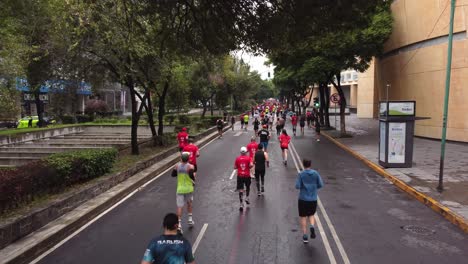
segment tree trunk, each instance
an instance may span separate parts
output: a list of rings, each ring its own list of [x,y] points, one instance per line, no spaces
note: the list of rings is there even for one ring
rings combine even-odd
[[[307,101],[307,104],[304,104],[303,111],[304,114],[307,113],[307,107],[309,107],[312,99],[312,96],[314,88],[313,87],[309,94],[309,97]]]
[[[126,85],[129,89],[130,94],[131,106],[132,113],[131,138],[131,145],[132,155],[139,155],[138,136],[138,129],[139,115],[137,109],[137,104],[135,86],[134,88],[133,80],[127,80]]]
[[[330,95],[330,91],[327,85],[328,84],[323,84],[324,90],[325,91],[324,93],[325,111],[325,117],[324,115],[325,121],[325,126],[326,128],[330,128],[330,123],[329,108],[330,106],[329,101]]]
[[[163,120],[165,113],[165,101],[170,84],[170,80],[168,78],[165,83],[162,91],[159,97],[158,108],[158,133],[157,131],[158,136],[162,136],[163,134],[164,127]]]
[[[325,121],[326,117],[325,118],[326,113],[325,108],[326,108],[325,97],[325,91],[324,86],[321,82],[319,85],[319,96],[320,106],[319,110],[320,116],[320,123],[323,125],[325,125]]]
[[[210,99],[210,108],[211,116],[215,115],[214,114],[213,103],[213,96],[211,96]]]
[[[43,103],[40,99],[40,88],[37,88],[35,92],[33,93],[35,97],[36,110],[37,112],[38,117],[38,121],[37,126],[40,127],[44,127],[43,112]]]
[[[156,145],[157,143],[157,133],[154,122],[154,115],[153,111],[154,109],[152,105],[151,96],[149,91],[147,89],[145,92],[147,99],[147,104],[145,108],[147,113],[148,118],[148,122],[151,130],[153,140],[153,144]]]
[[[202,113],[201,117],[204,118],[206,114],[207,110],[207,103],[206,101],[202,101],[203,110]]]
[[[340,78],[340,75],[338,74],[336,75],[337,81],[336,85],[333,81],[333,84],[337,90],[340,97],[340,134],[342,137],[346,135],[346,131],[345,112],[347,103],[346,100],[344,93],[342,89]]]

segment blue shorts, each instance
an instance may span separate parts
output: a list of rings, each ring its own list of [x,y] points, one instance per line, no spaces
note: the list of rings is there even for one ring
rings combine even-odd
[[[267,149],[268,145],[268,142],[260,142],[261,145],[263,145],[263,148],[266,149]]]

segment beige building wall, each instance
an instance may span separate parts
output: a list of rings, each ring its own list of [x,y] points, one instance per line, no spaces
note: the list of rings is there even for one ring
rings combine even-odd
[[[385,45],[385,55],[380,59],[365,73],[359,75],[358,112],[358,117],[376,117],[376,107],[379,99],[385,100],[386,90],[386,85],[390,83],[389,100],[416,100],[416,114],[420,117],[429,117],[429,120],[416,121],[415,135],[433,138],[441,137],[448,43],[447,39],[450,10],[450,0],[399,0],[392,3],[392,10],[395,22],[392,35]],[[468,142],[468,77],[468,39],[466,31],[468,27],[468,0],[457,0],[454,29],[456,36],[453,45],[452,72],[449,105],[447,139]]]
[[[375,60],[374,60],[367,71],[363,73],[359,73],[358,82],[359,91],[357,94],[357,116],[360,118],[371,118],[376,117],[374,113],[377,111],[376,108],[378,101],[375,100],[375,94],[377,93],[376,84],[376,75],[375,77],[376,72],[375,68],[376,68]]]

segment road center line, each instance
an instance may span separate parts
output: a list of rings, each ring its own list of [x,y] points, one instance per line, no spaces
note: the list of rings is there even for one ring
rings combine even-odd
[[[239,135],[243,134],[243,131],[239,131],[241,132],[237,132],[237,133],[233,135],[236,137],[241,136]]]
[[[198,247],[200,242],[204,235],[208,226],[208,223],[205,223],[202,228],[194,244],[193,245],[193,253],[194,255]]]
[[[341,256],[345,264],[350,264],[350,261],[344,248],[331,221],[320,199],[318,199],[318,205],[329,228],[332,234],[332,236],[339,250]],[[295,154],[299,160],[299,155],[294,145],[291,142],[292,150]],[[302,163],[300,168],[304,169]]]
[[[229,179],[232,180],[235,175],[235,174],[237,170],[234,169],[232,173],[231,174]]]
[[[97,216],[84,225],[80,228],[45,252],[29,263],[31,264],[35,264],[37,263],[51,253],[71,239],[95,222],[121,204],[130,198],[135,194],[151,183],[165,174],[169,171],[173,169],[173,165],[167,169],[150,180],[123,198],[118,202]],[[211,143],[218,139],[216,137],[211,140],[199,149],[203,149]]]
[[[332,250],[326,234],[323,225],[322,225],[318,214],[316,212],[315,216],[317,225],[319,229],[319,232],[323,242],[329,259],[331,264],[335,264],[337,263]],[[298,173],[301,171],[297,161],[296,160],[296,159],[300,159],[293,154],[295,154],[293,150],[291,150],[292,155],[291,156],[295,165],[296,169]],[[292,143],[290,143],[290,146],[292,146]]]

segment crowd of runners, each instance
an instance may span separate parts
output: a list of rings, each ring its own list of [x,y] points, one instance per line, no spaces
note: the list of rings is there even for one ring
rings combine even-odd
[[[315,109],[299,116],[278,103],[265,103],[252,107],[251,111],[239,116],[241,130],[248,131],[249,123],[253,126],[253,134],[248,145],[240,147],[240,155],[234,160],[234,169],[237,173],[237,181],[236,188],[239,198],[239,210],[243,211],[250,203],[251,181],[255,179],[257,196],[261,198],[265,193],[265,176],[270,163],[268,152],[269,142],[272,137],[271,133],[274,126],[281,151],[283,165],[287,167],[288,152],[291,136],[287,134],[286,125],[288,119],[291,123],[293,136],[297,136],[297,127],[299,123],[301,136],[304,136],[306,124],[309,129],[315,128],[315,140],[320,142],[320,120]],[[177,207],[176,214],[167,214],[163,221],[164,234],[151,241],[145,253],[142,263],[184,263],[195,263],[190,243],[183,236],[183,210],[186,206],[187,216],[187,224],[190,229],[195,223],[193,216],[193,195],[195,190],[197,167],[197,159],[200,155],[199,149],[189,135],[186,128],[182,128],[177,135],[181,160],[173,168],[171,175],[177,178],[176,201]],[[309,233],[311,238],[315,238],[314,216],[317,208],[317,191],[324,185],[317,171],[311,169],[311,161],[304,158],[303,163],[304,170],[299,173],[294,186],[299,190],[298,205],[298,211],[300,219],[300,225],[303,232],[303,242],[308,243]],[[220,119],[216,121],[219,138],[223,137],[224,121]],[[233,131],[236,121],[236,117],[232,116],[229,120]]]

